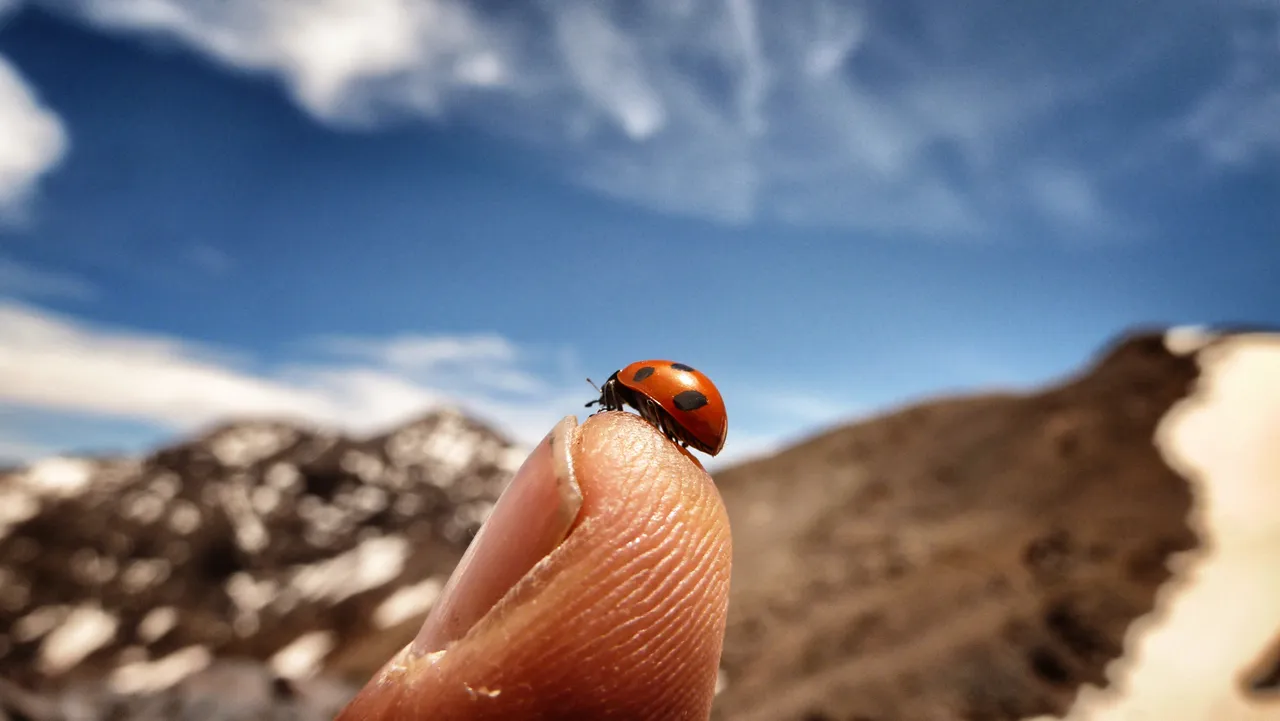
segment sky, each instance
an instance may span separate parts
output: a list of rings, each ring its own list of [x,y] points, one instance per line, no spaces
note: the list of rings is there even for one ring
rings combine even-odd
[[[0,457],[23,462],[62,452],[139,452],[235,417],[295,418],[360,434],[375,433],[442,405],[458,406],[522,442],[536,442],[565,413],[585,418],[595,382],[635,359],[673,359],[705,370],[724,394],[731,422],[723,463],[766,452],[828,426],[939,394],[1037,386],[1077,370],[1115,336],[1140,327],[1211,323],[1280,324],[1280,10],[1275,0],[1090,0],[1070,3],[701,0],[473,2],[450,0],[0,0]]]

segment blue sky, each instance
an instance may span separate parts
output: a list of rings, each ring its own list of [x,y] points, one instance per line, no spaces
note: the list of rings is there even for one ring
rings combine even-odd
[[[828,424],[939,392],[1043,383],[1077,367],[1106,340],[1134,325],[1280,321],[1280,6],[1258,0],[1091,1],[1063,4],[880,2],[661,1],[644,5],[583,0],[515,5],[445,0],[0,0],[0,456],[20,459],[84,449],[140,450],[233,415],[291,416],[370,433],[442,403],[456,403],[528,442],[593,396],[583,377],[599,380],[633,359],[672,358],[704,368],[719,384],[730,409],[729,458],[759,452]]]

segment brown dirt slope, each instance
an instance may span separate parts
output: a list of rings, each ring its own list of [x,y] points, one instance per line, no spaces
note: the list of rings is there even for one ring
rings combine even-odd
[[[1165,349],[1162,334],[1135,335],[1113,346],[1091,369],[1048,390],[1025,395],[990,395],[927,403],[824,434],[770,458],[733,468],[716,475],[733,523],[735,555],[729,626],[723,660],[727,686],[717,700],[715,718],[742,721],[798,719],[852,721],[1001,720],[1064,712],[1083,683],[1105,684],[1104,665],[1119,656],[1129,623],[1152,610],[1156,588],[1170,576],[1164,564],[1171,553],[1195,547],[1197,539],[1186,523],[1191,501],[1187,484],[1163,463],[1151,441],[1157,421],[1186,392],[1196,376],[1195,358],[1174,356]]]

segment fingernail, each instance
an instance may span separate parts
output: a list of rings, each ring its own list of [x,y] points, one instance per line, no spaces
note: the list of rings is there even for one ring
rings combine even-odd
[[[465,635],[530,569],[562,542],[577,516],[582,504],[581,492],[575,477],[571,453],[578,429],[576,416],[567,416],[540,442],[515,475],[461,559],[411,646],[413,655],[424,655],[445,649],[449,644]]]

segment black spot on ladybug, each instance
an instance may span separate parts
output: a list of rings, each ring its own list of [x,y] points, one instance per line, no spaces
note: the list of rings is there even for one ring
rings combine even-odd
[[[646,366],[636,371],[633,377],[633,382],[640,382],[651,376],[656,370],[650,366]]]
[[[685,364],[681,363],[672,363],[670,367],[676,370],[693,372],[695,369]]]
[[[704,394],[695,390],[687,390],[679,393],[673,398],[674,405],[679,409],[683,411],[692,411],[707,405],[708,400]]]

